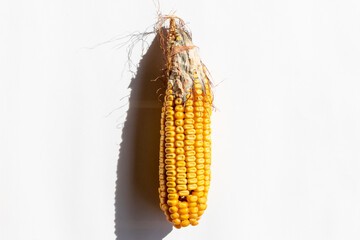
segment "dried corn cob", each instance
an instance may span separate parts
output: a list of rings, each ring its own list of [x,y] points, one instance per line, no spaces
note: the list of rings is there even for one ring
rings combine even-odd
[[[210,82],[206,70],[197,53],[190,36],[184,29],[182,20],[175,17],[170,16],[162,18],[161,26],[168,18],[170,22],[169,27],[162,27],[166,33],[161,33],[162,45],[166,59],[167,87],[162,109],[161,119],[159,165],[159,177],[160,185],[159,189],[160,205],[168,220],[177,228],[185,227],[189,225],[197,225],[200,218],[207,206],[207,198],[210,184],[211,144],[211,134],[210,121],[213,99],[210,87]]]

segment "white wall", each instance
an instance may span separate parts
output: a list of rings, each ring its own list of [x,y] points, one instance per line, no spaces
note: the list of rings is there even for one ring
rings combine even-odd
[[[2,0],[0,4],[0,196],[0,240],[104,240],[161,239],[172,240],[189,239],[304,240],[347,240],[360,239],[360,81],[360,2],[355,0],[317,0],[289,1],[283,0],[223,1],[161,1],[161,9],[165,14],[175,9],[177,15],[185,20],[192,31],[194,43],[200,48],[202,58],[211,72],[215,83],[215,104],[219,110],[213,114],[213,150],[212,183],[206,212],[198,226],[179,230],[172,229],[158,208],[157,187],[157,159],[159,108],[155,92],[159,84],[148,81],[159,74],[159,52],[153,34],[147,38],[150,48],[141,62],[140,44],[134,50],[132,60],[135,65],[140,63],[135,79],[125,66],[127,59],[126,47],[118,48],[125,41],[119,37],[135,31],[143,31],[156,21],[156,9],[152,1],[113,1],[109,0],[71,1],[23,1]]]

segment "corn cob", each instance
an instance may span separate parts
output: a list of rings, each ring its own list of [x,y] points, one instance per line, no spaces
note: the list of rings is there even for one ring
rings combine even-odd
[[[164,212],[168,220],[177,228],[185,227],[191,225],[195,226],[207,207],[207,199],[211,178],[210,174],[211,156],[211,132],[210,121],[213,97],[211,92],[210,83],[205,66],[202,63],[192,43],[190,35],[184,30],[182,20],[171,16],[164,18],[170,20],[169,28],[165,28],[166,34],[162,45],[166,59],[167,85],[162,109],[161,118],[159,163],[159,186],[160,207]]]

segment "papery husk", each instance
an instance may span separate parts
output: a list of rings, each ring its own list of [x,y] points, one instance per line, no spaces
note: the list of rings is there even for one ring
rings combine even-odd
[[[206,95],[205,84],[208,84],[210,90],[212,85],[209,76],[210,75],[200,58],[197,47],[193,44],[191,35],[189,31],[185,29],[185,24],[183,20],[175,16],[171,15],[172,16],[160,16],[157,26],[157,30],[160,36],[160,45],[164,53],[164,57],[166,58],[166,69],[167,83],[171,84],[175,97],[182,97],[184,103],[188,97],[193,94],[194,88],[194,81],[197,79],[201,85],[204,94]],[[170,22],[168,26],[164,26],[167,20]],[[211,100],[213,97],[212,91],[210,92]]]

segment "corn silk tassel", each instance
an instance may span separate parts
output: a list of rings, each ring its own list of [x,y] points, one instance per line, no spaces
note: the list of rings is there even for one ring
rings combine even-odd
[[[197,49],[193,44],[189,32],[185,30],[185,24],[181,19],[173,16],[161,16],[157,26],[157,30],[160,36],[161,45],[166,59],[166,82],[167,86],[162,108],[161,119],[159,163],[159,189],[160,207],[164,212],[168,220],[177,228],[185,227],[191,225],[196,226],[207,207],[207,200],[211,177],[210,167],[211,163],[211,119],[213,97],[208,73],[198,54]],[[169,25],[164,25],[169,19]]]

